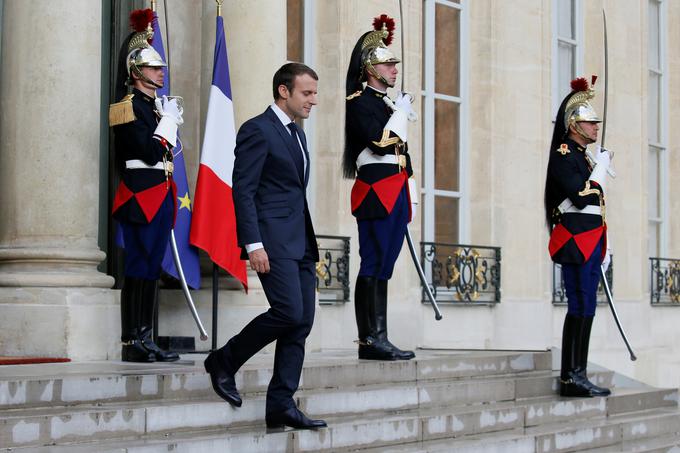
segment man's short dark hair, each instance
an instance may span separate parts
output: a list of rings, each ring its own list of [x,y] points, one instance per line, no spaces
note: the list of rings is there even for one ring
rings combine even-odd
[[[318,76],[314,70],[304,64],[295,62],[285,64],[275,72],[273,79],[273,95],[275,100],[280,98],[278,87],[281,85],[285,85],[289,92],[292,92],[294,87],[294,79],[300,75],[306,74],[318,81]]]

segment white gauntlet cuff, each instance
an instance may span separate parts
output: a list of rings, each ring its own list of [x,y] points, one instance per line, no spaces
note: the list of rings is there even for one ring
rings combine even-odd
[[[167,116],[163,116],[160,120],[157,127],[154,132],[154,134],[163,138],[173,147],[177,146],[176,145],[177,131],[178,127],[177,123],[171,118]]]
[[[389,130],[395,133],[403,142],[407,142],[408,116],[407,112],[401,109],[396,109],[393,113],[384,128],[384,129]]]

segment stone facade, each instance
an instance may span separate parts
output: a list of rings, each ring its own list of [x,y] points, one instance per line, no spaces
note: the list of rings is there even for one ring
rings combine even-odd
[[[2,18],[2,57],[0,88],[4,107],[0,122],[0,206],[0,311],[0,354],[66,355],[75,359],[116,357],[118,329],[117,292],[110,277],[95,268],[103,258],[97,229],[100,152],[100,117],[97,113],[108,99],[100,91],[101,23],[78,16],[71,0],[68,9],[58,2],[42,5],[39,11],[20,0],[5,0]],[[502,247],[502,301],[496,306],[442,306],[444,319],[436,322],[429,307],[422,304],[418,279],[405,246],[390,284],[390,338],[401,347],[512,349],[542,349],[559,346],[565,308],[551,305],[552,274],[542,210],[542,196],[552,125],[552,1],[517,1],[469,0],[463,3],[466,21],[467,122],[461,130],[466,138],[469,209],[461,214],[470,227],[464,242]],[[613,162],[619,177],[610,183],[607,211],[615,260],[614,290],[620,315],[640,360],[630,362],[607,307],[600,307],[593,331],[591,360],[656,385],[680,386],[680,307],[650,307],[647,244],[647,0],[584,0],[584,74],[603,74],[601,10],[607,8],[609,43],[609,113],[606,144],[617,153]],[[308,63],[319,72],[319,103],[308,122],[313,176],[309,191],[317,233],[351,236],[351,286],[358,268],[356,225],[348,210],[351,181],[341,179],[345,73],[351,48],[376,14],[384,13],[399,18],[398,2],[384,0],[310,0],[307,29],[313,47]],[[237,126],[271,103],[271,75],[286,59],[286,0],[228,1],[223,7]],[[195,184],[212,67],[215,2],[168,0],[169,45],[172,53],[172,92],[185,98],[185,121],[182,132],[190,188]],[[669,230],[668,257],[680,257],[680,224],[672,216],[680,207],[677,176],[679,132],[671,127],[680,116],[680,75],[679,30],[669,27],[667,39],[669,177],[668,182]],[[356,334],[353,303],[319,306],[309,348],[352,348]],[[268,306],[253,274],[249,296],[236,289],[220,290],[219,344]],[[405,87],[416,94],[421,86],[423,9],[421,0],[403,0],[404,18],[396,32],[405,31]],[[177,290],[162,292],[161,334],[195,335],[193,323]],[[418,122],[408,131],[417,178],[424,175],[421,167],[422,129]],[[205,324],[210,325],[209,279],[195,297]],[[666,1],[668,24],[680,21],[680,4]],[[18,33],[30,26],[44,31],[40,39],[27,40]],[[80,0],[98,18],[103,6]],[[416,243],[421,239],[420,223],[411,226]],[[393,51],[403,54],[398,38]],[[42,331],[38,340],[25,333]],[[594,106],[602,111],[601,95]]]

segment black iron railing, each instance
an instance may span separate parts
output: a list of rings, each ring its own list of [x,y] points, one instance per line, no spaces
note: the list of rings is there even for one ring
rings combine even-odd
[[[319,252],[320,260],[316,265],[316,287],[319,294],[319,300],[321,304],[340,303],[348,302],[350,297],[349,274],[350,244],[350,238],[344,236],[316,235]]]
[[[651,257],[650,260],[651,278],[650,285],[650,294],[651,304],[659,306],[667,305],[680,306],[680,260],[667,258]]]
[[[491,303],[499,303],[501,299],[501,247],[493,247],[459,244],[453,244],[429,242],[421,242],[421,262],[429,285],[438,303],[471,304],[487,305]],[[422,302],[428,302],[424,288]]]
[[[556,305],[567,304],[567,299],[561,265],[553,262],[552,297],[552,302]],[[597,304],[606,304],[607,302],[605,291],[600,279],[597,291]],[[613,256],[611,262],[605,274],[610,288],[613,294],[614,290],[613,285],[613,269],[614,261]]]

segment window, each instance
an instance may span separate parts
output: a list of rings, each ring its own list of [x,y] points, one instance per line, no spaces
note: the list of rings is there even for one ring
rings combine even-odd
[[[422,161],[423,168],[422,185],[423,242],[458,243],[467,239],[466,215],[467,195],[465,188],[465,170],[466,158],[465,138],[466,104],[465,99],[466,91],[464,53],[466,49],[466,1],[425,0],[423,6],[424,25],[423,30],[423,136]]]
[[[287,0],[287,60],[292,61],[300,62],[304,61],[304,0]]]
[[[286,0],[287,22],[286,57],[288,61],[304,63],[315,70],[315,65],[313,56],[315,51],[313,38],[315,34],[315,2],[306,0]],[[315,141],[315,134],[316,114],[311,115],[309,119],[304,120],[300,119],[296,122],[305,132],[308,144],[313,148]],[[316,200],[316,171],[311,171],[308,186],[308,200],[310,208],[314,211]]]
[[[648,250],[650,257],[662,257],[666,252],[667,204],[667,159],[666,126],[667,114],[666,97],[665,24],[666,6],[664,0],[649,0],[648,5],[648,94],[647,98],[648,114]]]
[[[552,99],[554,119],[561,102],[570,91],[570,81],[577,77],[581,76],[583,56],[583,37],[582,0],[553,0],[553,65],[552,69],[553,75],[553,94]]]

